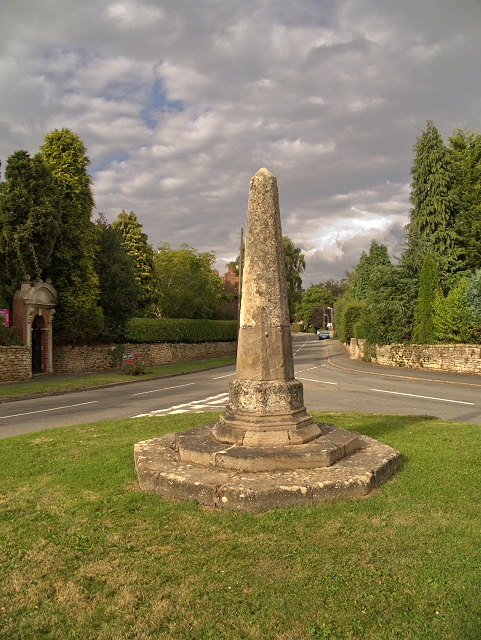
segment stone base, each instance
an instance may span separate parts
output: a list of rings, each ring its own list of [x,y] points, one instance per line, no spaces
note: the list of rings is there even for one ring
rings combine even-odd
[[[134,450],[135,463],[141,490],[154,492],[166,499],[194,501],[207,506],[231,510],[262,511],[278,507],[319,504],[327,500],[349,499],[364,496],[388,479],[401,462],[401,453],[369,437],[340,429],[332,425],[320,425],[323,435],[314,442],[303,445],[260,449],[240,446],[223,447],[212,435],[213,423],[175,434],[170,434],[135,444]]]

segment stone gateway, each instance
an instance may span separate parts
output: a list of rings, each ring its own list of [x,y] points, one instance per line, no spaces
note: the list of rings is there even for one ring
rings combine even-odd
[[[167,499],[194,500],[202,504],[226,509],[256,511],[302,504],[315,504],[328,500],[358,497],[366,494],[388,478],[401,463],[401,454],[390,447],[365,436],[338,428],[334,425],[315,423],[304,407],[302,383],[295,379],[290,331],[277,179],[264,167],[254,175],[250,183],[246,237],[245,263],[237,356],[236,379],[230,383],[228,406],[218,422],[138,443],[134,447],[135,462],[141,489],[155,492]]]

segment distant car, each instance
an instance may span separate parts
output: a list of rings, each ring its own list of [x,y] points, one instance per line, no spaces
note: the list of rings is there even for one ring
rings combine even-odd
[[[319,340],[325,340],[330,338],[330,335],[328,331],[320,331],[318,335]]]

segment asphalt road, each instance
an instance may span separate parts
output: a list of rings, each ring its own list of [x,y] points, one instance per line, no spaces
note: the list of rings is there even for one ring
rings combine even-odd
[[[314,335],[294,334],[293,348],[296,378],[303,382],[305,406],[310,410],[349,411],[436,416],[445,419],[481,424],[481,378],[474,376],[418,371],[384,367],[349,360],[342,346],[336,341],[320,341]],[[142,415],[164,415],[172,413],[215,411],[222,410],[228,399],[228,385],[235,375],[235,366],[230,366],[168,378],[144,381],[132,384],[7,403],[0,405],[0,438],[57,427],[115,418],[132,418]]]

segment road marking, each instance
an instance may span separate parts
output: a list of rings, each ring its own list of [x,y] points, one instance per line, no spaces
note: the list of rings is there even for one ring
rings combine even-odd
[[[221,376],[212,378],[215,380],[224,378],[228,377],[233,376],[237,373],[235,372],[234,372]]]
[[[311,341],[307,341],[303,343],[293,354],[294,357],[304,346],[310,342]]]
[[[183,387],[194,385],[196,383],[187,383],[189,384],[178,385],[170,387],[159,389],[155,389],[155,390],[137,393],[132,395],[132,397],[151,393],[173,389]]]
[[[390,391],[375,389],[370,390],[373,391],[392,394],[413,397],[423,399],[427,399],[446,402],[463,404],[468,405],[474,405],[475,403],[470,402],[458,401],[449,399],[425,396],[398,392]]]
[[[335,385],[339,384],[338,383],[332,382],[322,381],[300,377],[297,379],[307,381],[314,382],[322,384]]]
[[[200,400],[191,401],[191,402],[173,406],[165,409],[155,410],[145,414],[140,414],[132,417],[134,418],[166,415],[170,415],[193,412],[200,413],[199,409],[219,409],[220,404],[227,404],[229,393],[223,393]]]
[[[86,405],[94,403],[98,403],[100,401],[90,401],[88,402],[58,407],[47,409],[28,412],[16,414],[5,416],[1,416],[0,419],[4,419],[23,416],[27,415],[58,410],[69,408]]]
[[[301,373],[307,371],[313,370],[317,368],[319,368],[319,366],[314,366],[316,367],[313,367],[306,369],[295,372],[295,376],[296,375],[299,373]]]

